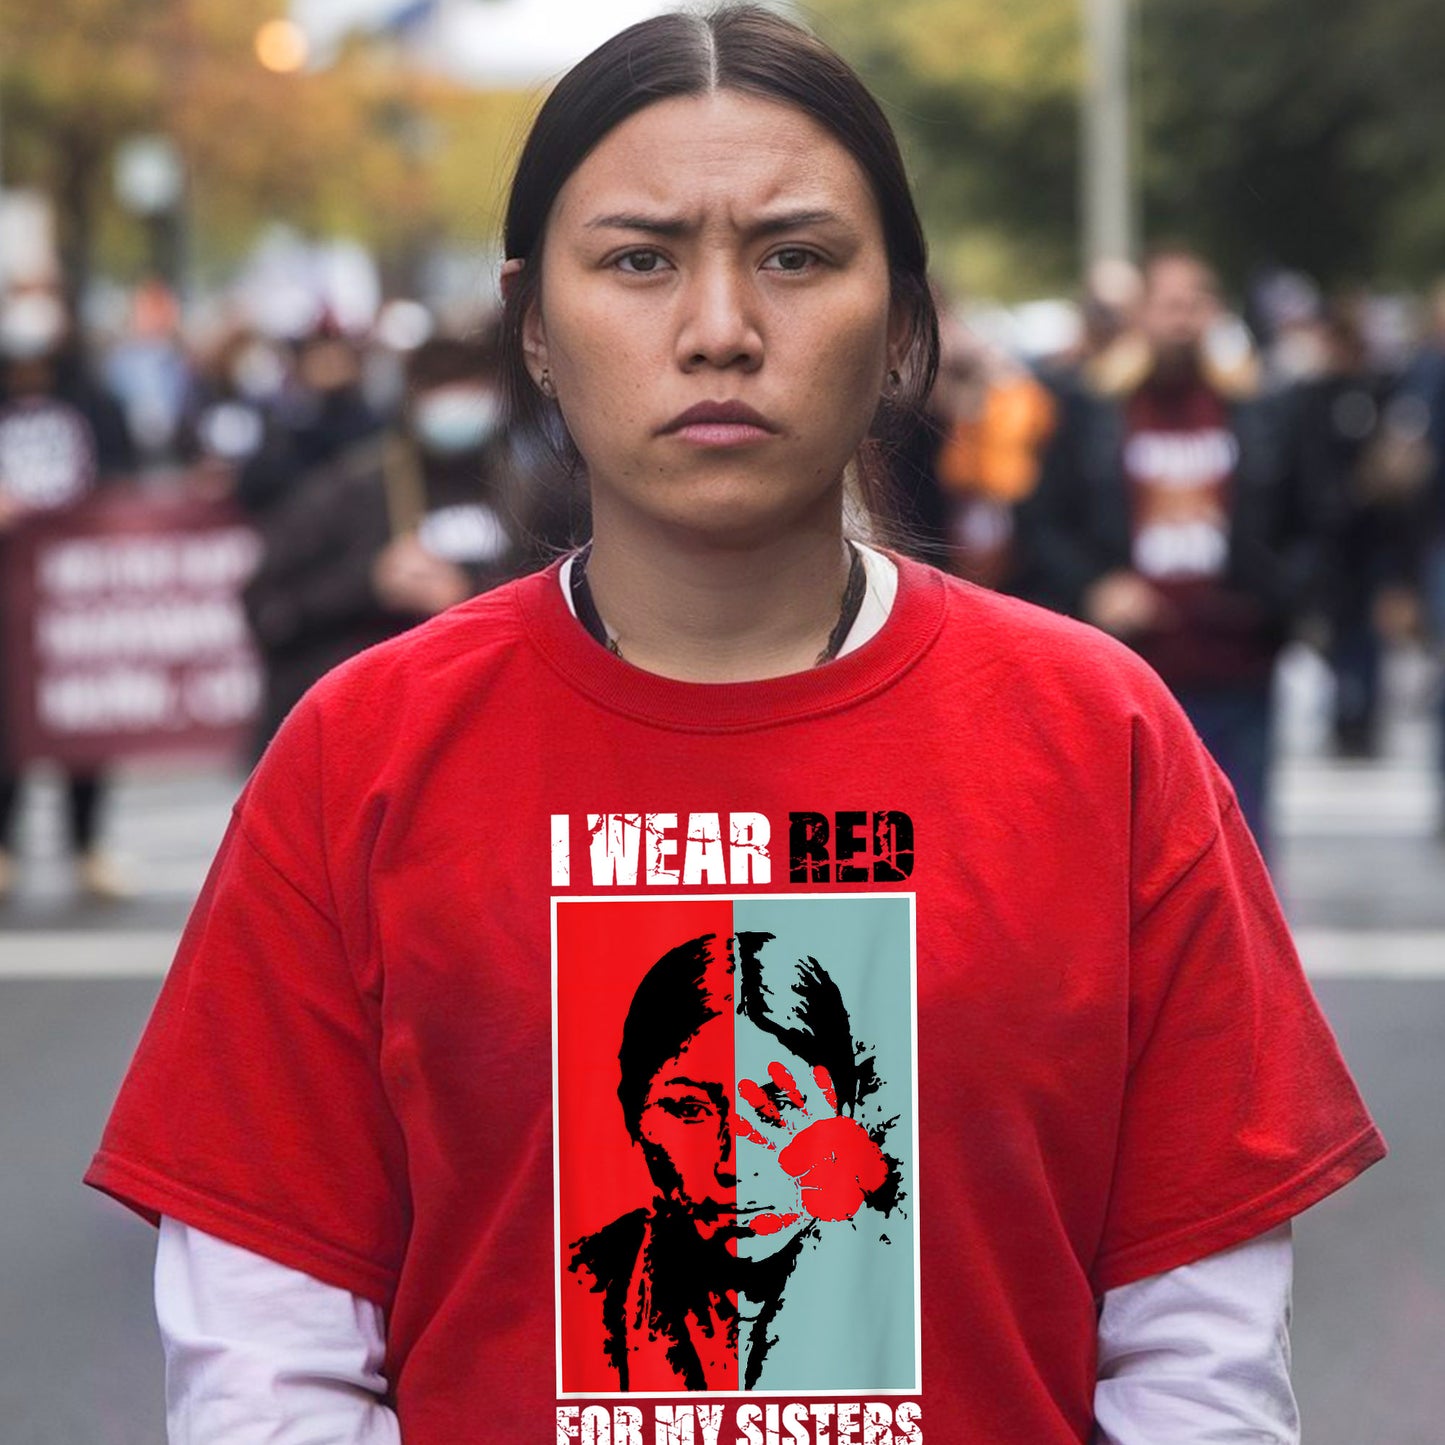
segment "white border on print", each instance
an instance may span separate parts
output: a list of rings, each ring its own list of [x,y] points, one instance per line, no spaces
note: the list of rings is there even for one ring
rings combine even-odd
[[[912,1213],[914,1336],[914,1381],[910,1389],[861,1387],[819,1389],[705,1391],[564,1391],[562,1385],[562,1250],[560,1212],[560,1146],[558,1032],[558,906],[571,903],[633,903],[658,901],[657,897],[643,894],[578,895],[551,895],[551,1016],[552,1144],[554,1231],[554,1339],[556,1399],[565,1400],[689,1399],[701,1397],[739,1399],[838,1397],[910,1397],[922,1394],[921,1261],[921,1235],[919,1225],[918,979],[915,892],[716,893],[667,895],[666,901],[722,903],[884,899],[908,901],[909,989],[912,1127]]]

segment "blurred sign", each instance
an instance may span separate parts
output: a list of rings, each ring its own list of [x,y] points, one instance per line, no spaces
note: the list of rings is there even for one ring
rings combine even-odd
[[[239,600],[259,554],[258,538],[229,503],[191,497],[155,498],[129,489],[102,492],[75,507],[38,514],[13,527],[0,541],[0,705],[4,714],[4,749],[11,763],[43,758],[87,767],[121,757],[168,752],[230,752],[243,745],[259,701],[262,681]]]

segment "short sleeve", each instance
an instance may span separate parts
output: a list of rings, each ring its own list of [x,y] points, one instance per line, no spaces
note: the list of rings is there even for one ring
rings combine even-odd
[[[1303,973],[1262,859],[1227,784],[1181,718],[1147,741],[1139,775],[1130,958],[1129,1063],[1110,1201],[1091,1276],[1097,1293],[1195,1261],[1273,1229],[1342,1186],[1386,1153]]]
[[[153,1221],[163,1214],[383,1305],[388,1304],[404,1248],[407,1219],[403,1143],[381,1082],[379,1000],[359,980],[336,898],[355,911],[360,901],[332,885],[321,821],[324,805],[318,727],[306,703],[287,721],[237,806],[85,1179]]]

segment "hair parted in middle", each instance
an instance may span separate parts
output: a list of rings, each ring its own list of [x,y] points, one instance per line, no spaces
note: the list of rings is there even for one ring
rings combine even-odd
[[[785,956],[772,933],[751,931],[724,938],[709,934],[690,939],[665,953],[644,976],[636,990],[626,1018],[619,1055],[620,1075],[618,1093],[627,1127],[634,1139],[641,1136],[641,1119],[653,1078],[711,1018],[731,1014],[747,1019],[810,1065],[826,1067],[836,1090],[839,1107],[850,1115],[864,1096],[877,1086],[872,1057],[859,1058],[842,994],[827,969],[814,958]]]
[[[506,297],[503,316],[502,383],[510,423],[529,434],[546,438],[574,468],[578,459],[556,406],[539,391],[526,367],[523,345],[524,318],[540,298],[541,264],[548,222],[560,191],[587,156],[618,125],[647,106],[662,100],[728,90],[797,108],[830,132],[858,163],[875,195],[884,231],[892,301],[908,320],[908,341],[899,381],[882,399],[857,462],[866,502],[875,515],[885,511],[886,475],[880,450],[898,428],[918,415],[933,386],[939,358],[938,318],[927,274],[927,246],[896,137],[879,104],[852,68],[834,51],[803,28],[756,4],[727,5],[705,13],[670,13],[639,22],[603,44],[564,75],[542,105],[521,152],[511,188],[504,226],[504,256],[525,263]]]

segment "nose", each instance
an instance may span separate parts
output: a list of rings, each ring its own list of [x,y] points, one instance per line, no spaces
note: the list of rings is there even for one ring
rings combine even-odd
[[[729,260],[717,259],[697,268],[684,291],[682,321],[678,335],[678,361],[689,372],[710,368],[752,371],[762,364],[763,347],[756,312],[756,293],[749,270]]]
[[[725,1119],[719,1131],[718,1144],[718,1159],[715,1168],[715,1176],[719,1184],[728,1188],[735,1187],[737,1181],[736,1166],[736,1146],[734,1132],[729,1121]]]

